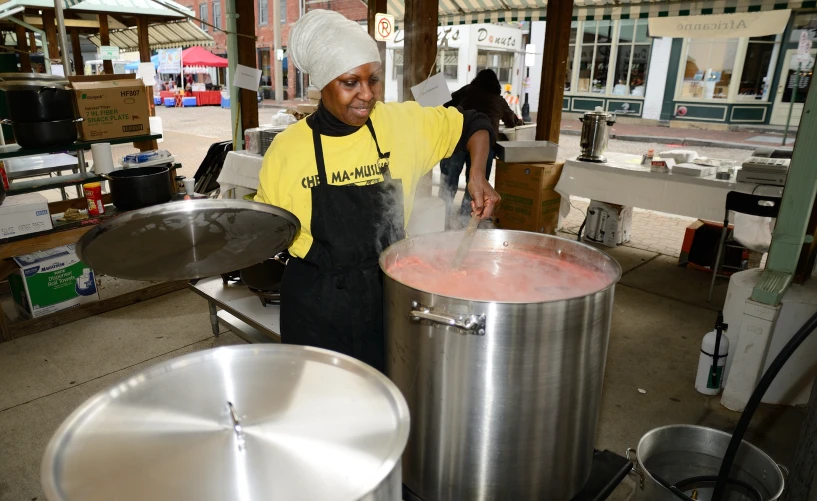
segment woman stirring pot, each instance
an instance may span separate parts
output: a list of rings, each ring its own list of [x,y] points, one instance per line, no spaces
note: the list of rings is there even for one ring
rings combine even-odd
[[[284,274],[281,289],[281,342],[325,348],[350,355],[384,372],[385,362],[381,271],[377,263],[381,251],[404,236],[419,178],[456,151],[467,150],[473,161],[468,189],[473,199],[472,210],[484,219],[490,217],[500,197],[485,179],[485,165],[494,133],[488,117],[472,111],[462,113],[454,108],[424,108],[414,102],[384,104],[381,64],[377,43],[354,22],[333,11],[315,10],[302,17],[293,27],[289,39],[289,57],[322,92],[318,111],[279,134],[265,154],[256,201],[279,206],[297,215],[302,229],[290,248],[291,259]]]

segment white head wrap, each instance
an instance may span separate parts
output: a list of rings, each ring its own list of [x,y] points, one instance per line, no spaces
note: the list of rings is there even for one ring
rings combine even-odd
[[[339,76],[361,65],[373,62],[381,62],[377,44],[359,24],[346,18],[337,12],[328,10],[314,10],[301,17],[293,26],[288,38],[288,55],[299,69],[310,75],[310,80],[318,89],[322,89],[330,82]]]

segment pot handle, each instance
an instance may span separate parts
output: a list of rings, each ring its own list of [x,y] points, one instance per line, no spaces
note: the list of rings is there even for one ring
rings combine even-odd
[[[485,327],[486,319],[485,315],[477,315],[473,314],[464,316],[457,316],[444,313],[434,312],[433,308],[424,306],[415,301],[411,305],[411,310],[409,314],[410,319],[416,322],[423,320],[431,322],[459,328],[473,334],[480,335],[485,335]]]
[[[5,125],[9,125],[9,126],[13,125],[13,122],[9,119],[5,119],[0,120],[0,124]]]
[[[639,486],[642,491],[645,487],[645,474],[639,468],[638,460],[636,451],[632,448],[627,448],[625,455],[626,459],[633,463],[633,467],[630,474],[637,474],[639,478]]]
[[[73,121],[76,123],[79,123],[84,121],[84,118],[80,117],[79,118],[75,118]]]

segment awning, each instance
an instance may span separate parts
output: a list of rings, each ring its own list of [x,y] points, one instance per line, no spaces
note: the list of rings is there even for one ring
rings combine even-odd
[[[214,43],[212,36],[202,30],[193,22],[189,20],[171,22],[150,25],[148,29],[150,49],[158,49],[195,46],[208,46]],[[116,46],[125,51],[138,50],[138,42],[137,29],[133,28],[109,31],[110,45]],[[97,46],[101,45],[99,34],[89,36],[90,41]]]
[[[140,15],[173,19],[181,19],[185,16],[152,0],[64,0],[64,9],[76,12],[85,12],[119,14],[126,15]],[[3,2],[0,10],[7,11],[19,6],[35,9],[54,9],[54,0],[8,0]],[[173,7],[189,13],[190,17],[194,15],[193,11],[171,0],[162,1]]]
[[[768,12],[752,12],[728,14],[714,14],[698,16],[657,17],[648,19],[650,36],[677,38],[725,38],[758,37],[776,35],[784,31],[791,15],[791,11],[787,9]]]
[[[182,63],[184,67],[192,66],[226,68],[229,64],[228,59],[217,56],[199,46],[195,46],[184,50],[181,57]]]
[[[817,8],[817,0],[743,0],[689,1],[647,0],[574,0],[574,20],[626,19],[699,15],[768,11],[786,9]],[[534,21],[545,20],[547,0],[439,0],[439,25],[445,25]],[[397,20],[404,19],[405,9],[404,0],[388,0],[388,13],[394,15]]]

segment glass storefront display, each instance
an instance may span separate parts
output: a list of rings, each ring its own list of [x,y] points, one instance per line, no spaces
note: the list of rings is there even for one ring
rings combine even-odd
[[[258,68],[262,69],[261,85],[268,86],[272,85],[271,60],[271,52],[270,48],[260,48],[257,50],[258,56]]]
[[[780,47],[780,36],[753,37],[749,39],[737,98],[741,100],[757,100],[768,101],[771,85],[774,75],[775,67]]]
[[[683,99],[728,99],[734,64],[736,62],[739,39],[733,38],[723,39],[695,38],[688,41],[685,61],[682,65],[683,78],[679,96]]]
[[[442,71],[447,80],[457,80],[459,73],[458,69],[459,65],[459,49],[449,49],[447,50],[440,50],[437,56],[437,66],[434,72]],[[393,49],[393,62],[392,79],[402,79],[403,71],[403,49]]]
[[[514,65],[514,54],[509,52],[490,51],[479,49],[477,57],[477,72],[486,69],[491,69],[496,73],[501,84],[506,84],[511,82]]]
[[[614,96],[644,96],[651,52],[652,40],[647,36],[647,19],[624,19],[626,20],[576,21],[572,22],[565,85],[565,91],[577,94],[596,94]]]

